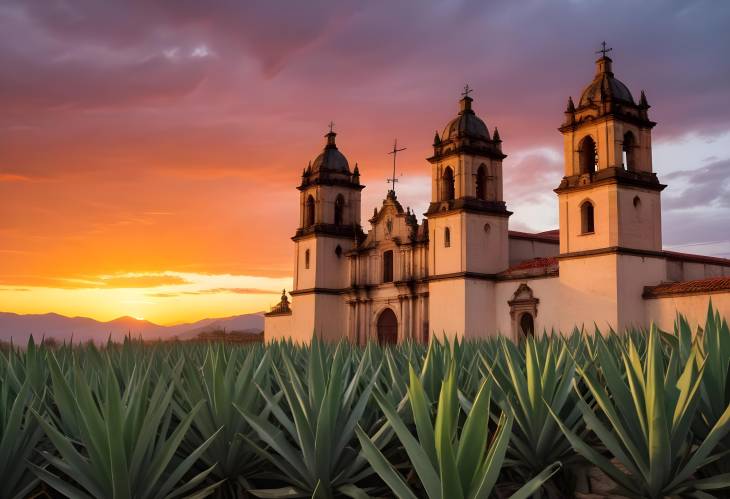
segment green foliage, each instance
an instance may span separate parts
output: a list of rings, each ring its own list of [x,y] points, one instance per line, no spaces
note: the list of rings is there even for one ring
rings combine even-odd
[[[705,491],[730,487],[730,476],[719,476],[709,479],[696,479],[696,470],[723,456],[712,452],[730,429],[730,406],[726,406],[717,420],[701,441],[695,441],[692,429],[700,399],[699,390],[703,378],[704,362],[697,359],[698,349],[693,349],[684,363],[678,360],[678,350],[673,350],[668,357],[660,343],[658,331],[652,327],[643,358],[631,338],[623,347],[619,358],[614,358],[603,341],[598,341],[597,353],[602,372],[593,364],[578,368],[596,402],[589,405],[582,397],[578,397],[577,404],[588,426],[598,437],[613,457],[630,472],[625,473],[606,457],[587,444],[556,416],[557,421],[576,450],[608,475],[622,488],[622,492],[633,497],[658,498],[682,494],[707,497]],[[623,372],[617,367],[620,362],[623,367]]]
[[[34,343],[0,351],[0,497],[17,498],[35,495],[41,486],[69,497],[151,498],[164,497],[307,497],[324,498],[384,496],[448,498],[564,496],[590,490],[589,467],[598,467],[611,479],[618,493],[630,497],[707,497],[728,495],[730,488],[730,334],[727,322],[710,308],[704,326],[693,332],[685,319],[679,315],[672,333],[655,329],[543,335],[514,344],[501,336],[479,341],[445,340],[424,345],[408,343],[387,347],[313,342],[307,347],[284,342],[270,344],[176,343],[144,344],[130,340],[105,346]]]
[[[384,397],[375,396],[387,419],[405,450],[427,496],[432,499],[488,498],[497,482],[509,441],[513,418],[501,414],[493,441],[489,447],[488,422],[490,418],[490,384],[486,379],[482,384],[459,432],[459,418],[461,409],[458,403],[455,369],[452,365],[441,387],[434,423],[431,418],[430,402],[414,370],[410,368],[410,385],[408,389],[408,398],[416,428],[417,438],[412,434],[394,406]],[[402,477],[362,429],[358,427],[357,434],[365,455],[373,468],[399,498],[415,498],[419,496],[406,484]],[[513,494],[512,498],[527,498],[538,489],[561,465],[555,462]]]

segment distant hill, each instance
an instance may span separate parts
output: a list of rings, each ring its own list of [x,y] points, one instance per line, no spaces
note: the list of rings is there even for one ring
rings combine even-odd
[[[220,318],[207,318],[195,322],[169,326],[160,325],[144,320],[140,320],[127,316],[104,322],[85,317],[68,317],[53,313],[43,314],[20,314],[0,312],[0,340],[11,341],[20,344],[26,343],[31,335],[38,340],[43,337],[55,339],[59,341],[68,341],[72,339],[76,342],[94,341],[98,343],[105,342],[110,336],[113,341],[122,341],[127,334],[147,340],[191,339],[201,333],[221,330],[257,333],[263,330],[264,322],[263,312]]]

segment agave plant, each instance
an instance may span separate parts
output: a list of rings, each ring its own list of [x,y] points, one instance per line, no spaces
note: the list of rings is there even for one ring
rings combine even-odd
[[[408,399],[415,424],[417,437],[413,435],[393,405],[384,397],[376,393],[374,397],[383,411],[387,420],[403,447],[426,495],[432,499],[487,498],[492,492],[499,476],[510,436],[513,419],[511,415],[501,414],[493,440],[488,449],[488,424],[490,417],[490,385],[488,381],[483,382],[459,433],[458,426],[461,409],[458,402],[455,367],[452,363],[441,386],[435,422],[432,421],[430,404],[421,382],[412,367],[409,371],[410,384],[408,390]],[[362,428],[358,427],[357,435],[362,447],[362,452],[370,464],[395,495],[401,498],[418,498],[420,491],[414,491],[380,450],[376,441],[370,438]],[[527,498],[539,488],[560,467],[559,463],[554,463],[518,490],[512,498]]]
[[[27,497],[39,482],[28,464],[34,461],[36,466],[42,466],[37,457],[37,447],[43,435],[42,429],[35,423],[32,412],[40,407],[39,399],[33,396],[30,386],[30,381],[25,381],[16,394],[11,388],[9,382],[4,382],[0,387],[0,478],[0,497],[6,498],[19,499]]]
[[[110,368],[106,368],[100,377],[101,383],[89,383],[79,368],[75,366],[70,374],[74,382],[69,383],[53,355],[49,354],[54,399],[59,413],[46,417],[36,413],[37,420],[55,449],[55,453],[42,452],[51,467],[45,468],[33,465],[36,474],[50,486],[66,496],[81,499],[106,497],[120,499],[150,499],[188,495],[192,497],[203,497],[211,493],[215,486],[199,487],[211,469],[188,478],[186,474],[211,443],[215,435],[185,456],[177,456],[177,451],[202,403],[197,404],[186,418],[174,424],[171,402],[175,386],[164,374],[160,376],[153,387],[149,379],[149,367],[134,371],[122,394]],[[91,386],[97,386],[101,389],[96,393]]]
[[[700,387],[700,414],[696,422],[695,429],[699,440],[706,439],[715,425],[720,421],[730,404],[730,329],[726,320],[720,318],[719,313],[715,312],[710,301],[701,344],[704,355],[704,366],[702,380]],[[730,461],[726,459],[720,459],[702,473],[730,473]],[[691,338],[691,332],[686,320],[681,315],[678,319],[679,329],[683,338]],[[730,452],[730,431],[719,442],[718,447],[720,451]]]
[[[229,349],[223,344],[206,347],[205,357],[200,367],[193,363],[187,363],[183,369],[178,394],[180,400],[179,417],[183,417],[204,400],[203,407],[195,413],[190,431],[182,444],[182,449],[189,453],[220,431],[219,435],[204,452],[198,465],[204,469],[214,466],[208,481],[225,481],[216,491],[216,495],[222,497],[239,497],[243,491],[252,488],[246,479],[260,468],[261,460],[252,447],[245,442],[241,436],[245,435],[250,439],[254,438],[251,428],[237,410],[236,406],[249,413],[260,414],[264,409],[264,400],[254,386],[268,390],[268,377],[270,368],[271,350],[253,349]]]
[[[523,483],[556,461],[562,462],[562,470],[553,479],[565,474],[576,461],[576,455],[570,443],[555,422],[547,408],[560,415],[566,426],[574,432],[583,433],[583,418],[575,402],[575,394],[572,389],[575,370],[574,362],[565,342],[555,337],[543,336],[540,340],[530,336],[521,345],[524,349],[524,356],[516,344],[503,337],[499,338],[500,351],[496,359],[488,360],[482,356],[482,364],[494,380],[496,398],[503,406],[503,410],[512,414],[515,420],[510,447],[508,449],[508,463],[517,476],[517,481]],[[561,497],[565,488],[572,488],[574,478],[562,476],[563,480],[555,483],[551,481],[545,484],[544,490],[551,497]],[[536,493],[537,498],[542,494],[541,490]]]
[[[279,473],[267,473],[263,478],[274,478],[289,485],[280,488],[250,490],[252,494],[261,497],[300,497],[331,498],[338,494],[362,494],[355,483],[372,473],[368,470],[363,473],[362,462],[356,460],[357,452],[350,443],[355,440],[354,429],[366,410],[378,372],[366,383],[361,383],[368,359],[363,357],[354,373],[350,375],[352,356],[348,355],[349,345],[341,342],[332,355],[325,355],[327,346],[315,339],[311,344],[305,376],[297,369],[286,348],[281,349],[282,366],[272,368],[283,398],[278,394],[274,395],[259,387],[275,423],[263,416],[249,412],[246,408],[238,407],[239,411],[267,448],[244,436],[249,445],[264,459],[276,469]]]
[[[702,360],[697,349],[693,349],[686,362],[677,369],[665,365],[666,358],[660,344],[658,331],[652,326],[646,345],[646,355],[642,361],[632,338],[618,359],[613,358],[605,343],[597,342],[597,358],[600,364],[600,378],[598,368],[577,367],[595,402],[593,406],[579,396],[577,404],[586,422],[614,459],[629,472],[624,472],[612,461],[582,440],[557,414],[553,414],[560,427],[576,450],[615,481],[622,494],[632,497],[658,498],[681,495],[704,498],[713,497],[705,491],[721,489],[730,486],[730,474],[701,479],[696,474],[699,469],[722,455],[713,453],[716,446],[730,430],[730,406],[726,407],[705,438],[696,446],[691,429],[697,412],[703,371]],[[623,364],[623,373],[619,368],[617,360]]]

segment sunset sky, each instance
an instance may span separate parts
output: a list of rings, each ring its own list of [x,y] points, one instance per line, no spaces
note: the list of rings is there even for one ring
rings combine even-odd
[[[328,122],[334,120],[338,146],[352,164],[358,162],[364,185],[362,212],[367,216],[384,198],[393,138],[408,149],[399,155],[399,200],[423,214],[430,198],[429,157],[434,133],[456,114],[461,88],[467,83],[474,88],[474,108],[491,129],[498,126],[505,154],[505,194],[513,230],[541,231],[558,227],[555,189],[562,176],[562,139],[558,131],[569,94],[576,98],[593,77],[595,53],[604,39],[613,47],[614,72],[637,97],[645,89],[654,122],[654,168],[663,184],[663,228],[665,248],[730,258],[730,2],[654,1],[369,1],[196,1],[3,0],[0,4],[0,311],[24,313],[54,312],[109,320],[124,314],[166,324],[266,310],[291,283],[294,233],[298,217],[298,183],[303,167],[321,151]]]

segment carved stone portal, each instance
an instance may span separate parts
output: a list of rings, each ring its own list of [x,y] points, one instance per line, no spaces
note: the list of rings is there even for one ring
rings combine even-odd
[[[539,299],[534,297],[533,290],[525,283],[521,283],[515,292],[512,299],[508,301],[510,308],[510,313],[513,336],[516,340],[527,335],[534,335],[534,321],[537,315],[537,306],[539,303]]]

